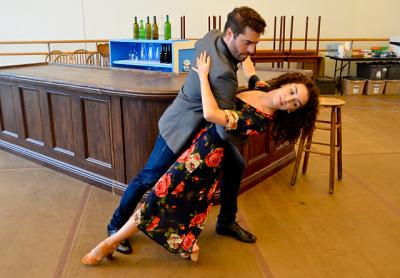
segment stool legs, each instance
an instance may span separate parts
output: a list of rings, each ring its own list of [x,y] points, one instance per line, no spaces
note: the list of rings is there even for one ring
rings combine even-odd
[[[329,183],[329,193],[333,195],[334,186],[335,166],[335,159],[336,153],[335,155],[336,137],[336,111],[335,107],[333,107],[331,113],[331,118],[330,139],[330,162]]]
[[[291,181],[291,185],[294,185],[296,181],[298,171],[300,163],[303,150],[304,146],[305,138],[307,136],[302,135],[301,136],[300,140],[296,157],[296,159],[293,172],[292,175]]]
[[[341,112],[341,107],[337,107],[337,145],[338,149],[337,158],[338,176],[338,180],[342,180],[342,131]]]
[[[311,132],[307,137],[307,139],[305,147],[305,154],[303,163],[302,172],[304,174],[305,174],[307,170],[308,162],[310,154],[312,140],[313,132]]]
[[[335,167],[336,151],[337,153],[337,160],[338,176],[338,180],[342,180],[342,134],[341,111],[341,107],[332,107],[329,132],[330,132],[330,144],[313,142],[316,144],[320,144],[329,146],[329,153],[323,153],[316,151],[311,151],[311,146],[312,142],[313,132],[312,132],[307,136],[301,135],[297,153],[296,157],[296,161],[294,167],[291,180],[291,185],[294,185],[296,182],[298,172],[303,152],[305,152],[303,164],[302,169],[303,174],[306,173],[308,164],[309,157],[311,152],[327,155],[330,157],[329,166],[330,164],[329,173],[329,193],[334,194],[335,171]]]
[[[310,153],[329,156],[329,193],[334,194],[335,172],[335,166],[338,170],[338,180],[342,180],[342,129],[341,108],[346,102],[340,99],[319,97],[319,106],[330,109],[330,120],[318,119],[315,121],[319,124],[315,126],[315,130],[323,130],[328,131],[330,136],[328,142],[320,142],[317,140],[313,140],[313,133],[306,135],[302,134],[301,136],[291,181],[291,184],[294,185],[297,177],[298,171],[302,156],[302,152],[305,152],[302,171],[304,175],[307,170]],[[322,151],[317,148],[313,148],[311,151],[311,145],[320,145],[328,147],[328,151]],[[335,71],[337,65],[335,63]],[[341,69],[344,65],[340,65]]]

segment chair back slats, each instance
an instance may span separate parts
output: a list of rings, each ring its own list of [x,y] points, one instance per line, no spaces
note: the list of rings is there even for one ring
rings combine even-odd
[[[64,64],[71,64],[93,66],[106,67],[110,67],[110,61],[108,44],[98,44],[97,47],[98,51],[95,52],[84,49],[79,49],[72,52],[73,53],[67,52],[63,52],[58,50],[50,51],[46,56],[45,61],[48,62]]]
[[[46,55],[45,60],[47,62],[53,62],[56,57],[61,54],[62,54],[62,52],[58,50],[54,50],[52,51],[51,51]]]
[[[90,54],[90,52],[88,50],[84,49],[79,49],[74,51],[73,50],[72,57],[73,57],[76,64],[78,64],[85,65],[86,63],[87,58]]]
[[[91,66],[95,66],[108,67],[109,65],[109,57],[104,57],[98,52],[94,52],[96,53],[91,53],[88,57],[86,61],[86,65]]]
[[[54,63],[69,64],[75,64],[75,60],[73,56],[69,54],[59,54],[53,61]]]

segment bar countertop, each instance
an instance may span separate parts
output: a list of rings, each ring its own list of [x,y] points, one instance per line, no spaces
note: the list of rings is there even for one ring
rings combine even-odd
[[[37,63],[12,66],[0,67],[0,77],[4,76],[11,79],[18,80],[44,83],[61,86],[65,85],[74,86],[80,89],[86,89],[97,94],[115,94],[123,96],[154,97],[175,97],[185,80],[186,74],[181,74],[128,69],[80,66],[76,65],[65,65],[50,63]],[[264,80],[268,80],[288,71],[287,69],[281,69],[260,67],[256,67],[258,76]],[[238,69],[238,76],[239,86],[247,86],[247,81],[241,69]],[[312,75],[311,70],[300,70],[292,69],[289,71],[298,71],[308,75]]]
[[[38,81],[41,83],[57,84],[61,85],[68,84],[69,86],[73,85],[82,88],[90,88],[98,91],[98,93],[115,93],[119,95],[125,95],[155,97],[168,97],[175,96],[181,87],[186,76],[185,74],[180,74],[139,70],[92,67],[46,63],[39,63],[37,64],[29,64],[14,66],[0,67],[0,77],[4,76],[18,80]]]

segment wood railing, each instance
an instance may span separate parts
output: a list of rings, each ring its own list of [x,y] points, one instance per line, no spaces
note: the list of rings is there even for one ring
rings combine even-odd
[[[47,46],[47,51],[41,51],[33,52],[29,51],[11,52],[0,52],[0,56],[24,56],[43,55],[47,55],[50,51],[58,49],[53,45],[60,44],[66,44],[89,43],[93,43],[95,44],[108,42],[110,40],[104,39],[97,39],[95,40],[50,40],[28,41],[0,41],[0,45],[34,45],[41,44]],[[361,42],[382,42],[389,41],[389,38],[319,38],[319,42],[339,42],[350,41],[354,43]],[[263,38],[259,41],[264,42],[271,42],[274,40],[271,38]],[[292,41],[299,42],[304,41],[304,38],[292,38]],[[308,38],[307,41],[311,42],[315,42],[318,40],[315,38]],[[327,50],[322,48],[317,51],[320,52],[324,52]],[[63,51],[65,53],[70,54],[74,51]],[[200,38],[189,38],[188,39],[197,40]],[[259,50],[271,50],[263,48]],[[289,41],[289,38],[284,41]],[[313,50],[310,47],[309,50]],[[298,50],[297,48],[293,50]]]
[[[37,45],[39,44],[47,46],[47,51],[28,52],[24,51],[18,52],[0,52],[0,56],[26,56],[45,55],[49,54],[53,50],[59,50],[53,45],[62,44],[73,44],[92,43],[96,45],[100,43],[106,43],[110,40],[106,39],[98,39],[96,40],[49,40],[27,41],[0,41],[0,46],[3,45]],[[63,53],[69,54],[73,54],[73,51],[63,51]]]
[[[327,48],[319,47],[320,43],[338,42],[339,43],[349,41],[353,42],[353,48],[359,48],[356,44],[364,44],[363,48],[367,47],[364,42],[389,42],[389,38],[306,38],[288,38],[281,41],[283,51],[276,50],[274,45],[277,41],[272,38],[261,38],[261,42],[258,47],[255,54],[252,58],[255,63],[264,63],[269,64],[273,67],[283,68],[290,68],[292,63],[296,64],[295,66],[301,65],[301,68],[305,68],[313,70],[314,77],[321,75],[325,75],[324,54]],[[49,40],[27,41],[0,41],[0,47],[7,45],[45,45],[48,51],[28,51],[0,52],[0,56],[45,56],[44,61],[59,62],[63,60],[59,59],[50,59],[54,50],[61,50],[62,55],[72,55],[74,51],[60,49],[59,45],[66,44],[85,44],[85,49],[90,48],[95,49],[94,53],[95,57],[87,58],[86,65],[109,66],[109,57],[99,52],[98,46],[110,41],[106,39],[96,39],[94,40]],[[297,48],[291,46],[294,41],[296,44]],[[285,49],[285,44],[289,44],[289,49]],[[192,40],[197,40],[200,38],[186,38]],[[305,42],[303,46],[300,45],[301,42]],[[90,44],[87,48],[86,44]],[[79,46],[77,49],[83,47]]]

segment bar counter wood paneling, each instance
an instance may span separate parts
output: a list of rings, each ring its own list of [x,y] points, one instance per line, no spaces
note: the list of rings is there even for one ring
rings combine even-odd
[[[0,147],[17,154],[36,161],[106,189],[121,193],[126,188],[126,184],[134,177],[143,166],[149,156],[158,133],[157,122],[162,113],[175,97],[183,83],[185,76],[168,73],[87,67],[41,63],[15,66],[0,67]],[[263,135],[251,137],[248,143],[241,150],[248,163],[241,187],[242,192],[258,183],[283,167],[294,161],[295,155],[292,145],[287,144],[276,146],[270,141],[268,132]]]

